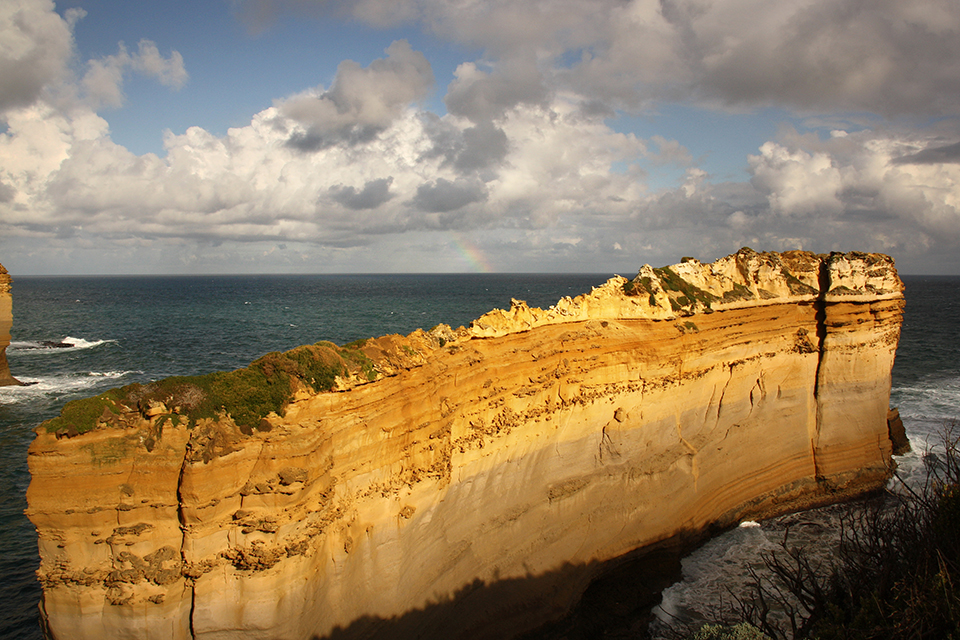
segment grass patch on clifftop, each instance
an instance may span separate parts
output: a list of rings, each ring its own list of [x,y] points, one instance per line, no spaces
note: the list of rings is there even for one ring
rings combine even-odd
[[[65,405],[59,416],[40,425],[48,432],[69,435],[84,433],[100,425],[134,424],[139,419],[159,415],[169,416],[174,414],[187,417],[191,427],[200,419],[229,415],[237,425],[246,430],[258,427],[262,419],[272,412],[281,413],[298,389],[306,388],[315,392],[330,391],[339,377],[355,371],[368,380],[376,379],[377,374],[374,364],[361,350],[363,341],[341,347],[329,342],[301,346],[286,352],[271,352],[259,358],[245,368],[227,372],[218,372],[196,376],[176,376],[145,384],[136,383],[89,398],[71,401]]]

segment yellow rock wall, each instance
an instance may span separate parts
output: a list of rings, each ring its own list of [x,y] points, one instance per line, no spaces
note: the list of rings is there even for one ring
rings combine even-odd
[[[4,267],[0,264],[0,386],[7,386],[20,384],[10,373],[5,351],[10,342],[10,331],[12,324],[12,307],[11,284],[12,280]]]
[[[677,290],[670,274],[644,267],[630,286],[622,277],[544,311],[516,301],[510,310],[490,312],[466,328],[373,339],[365,348],[381,375],[371,383],[343,379],[337,392],[301,396],[265,430],[244,436],[229,419],[157,430],[155,418],[144,417],[139,427],[103,428],[69,439],[39,431],[30,451],[29,514],[39,533],[44,618],[50,638],[243,638],[384,637],[502,638],[564,613],[602,564],[640,547],[680,535],[852,496],[881,486],[891,471],[886,421],[891,371],[900,329],[903,289],[890,258],[874,254],[759,254],[744,250],[710,265],[688,260],[670,271],[709,296]]]

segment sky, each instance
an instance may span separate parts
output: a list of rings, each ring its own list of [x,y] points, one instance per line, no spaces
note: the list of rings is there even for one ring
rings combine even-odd
[[[903,274],[960,274],[960,3],[952,0],[176,0],[0,0],[0,263],[16,275],[113,274],[571,272],[635,274],[644,263],[662,267],[689,255],[707,262],[747,246],[759,251],[874,251],[890,254]]]

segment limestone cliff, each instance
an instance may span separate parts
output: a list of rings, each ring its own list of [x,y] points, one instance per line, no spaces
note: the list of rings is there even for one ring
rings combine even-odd
[[[11,375],[6,355],[6,348],[10,342],[10,331],[12,324],[12,305],[11,286],[12,280],[5,268],[0,263],[0,386],[20,385],[20,382]]]
[[[388,336],[341,348],[321,344],[267,357],[231,375],[129,386],[65,410],[62,417],[38,428],[30,453],[29,516],[39,531],[44,624],[51,638],[245,638],[384,637],[501,638],[563,614],[601,567],[632,550],[688,533],[848,497],[881,486],[892,469],[887,423],[890,375],[900,330],[903,290],[891,258],[876,254],[757,253],[746,249],[709,265],[690,259],[662,270],[644,266],[633,280],[616,277],[588,293],[541,311],[515,300],[510,310],[490,312],[464,328]],[[243,404],[222,390],[261,379],[283,391],[269,402]],[[215,395],[218,413],[202,408]]]

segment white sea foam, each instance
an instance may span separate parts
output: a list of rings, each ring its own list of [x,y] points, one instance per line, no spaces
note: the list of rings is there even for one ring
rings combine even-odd
[[[960,420],[960,376],[941,377],[930,376],[919,380],[914,384],[894,387],[891,392],[891,403],[899,408],[902,417],[924,421],[943,421],[956,419]]]
[[[8,347],[8,352],[23,352],[46,353],[66,352],[94,348],[107,343],[116,343],[117,341],[112,339],[94,340],[90,341],[83,338],[77,338],[68,336],[60,340],[38,341],[12,341]]]
[[[144,373],[141,371],[109,371],[105,372],[90,372],[89,375],[93,377],[106,378],[114,379],[119,378],[136,373]]]
[[[104,385],[104,380],[117,380],[133,374],[142,373],[137,371],[108,371],[106,372],[91,372],[84,374],[69,374],[37,377],[23,376],[17,376],[24,386],[16,386],[0,387],[0,404],[10,405],[18,403],[32,402],[42,398],[53,398],[86,391]]]

